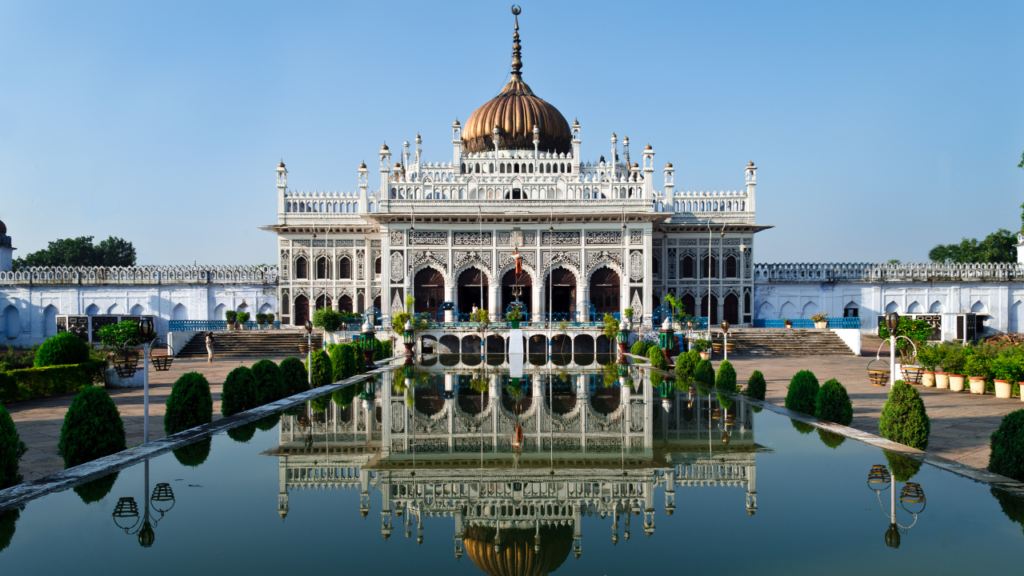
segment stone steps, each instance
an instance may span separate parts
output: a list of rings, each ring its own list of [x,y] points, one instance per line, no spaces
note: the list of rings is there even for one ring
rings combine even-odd
[[[738,329],[729,332],[729,342],[734,344],[733,355],[785,356],[822,355],[853,355],[853,352],[837,334],[828,330],[796,329]],[[721,333],[715,333],[715,342],[721,342]]]
[[[262,330],[260,331],[241,331],[219,332],[214,333],[215,345],[215,357],[262,357],[299,356],[299,345],[308,342],[305,331],[289,330]],[[207,356],[205,344],[205,333],[199,332],[175,355],[179,358],[202,358]],[[323,345],[322,333],[313,332],[313,342]]]

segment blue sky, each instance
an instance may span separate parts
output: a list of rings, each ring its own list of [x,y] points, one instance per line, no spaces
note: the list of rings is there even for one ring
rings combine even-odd
[[[135,242],[142,264],[274,262],[274,237],[256,227],[275,221],[274,165],[284,158],[293,190],[355,190],[360,160],[372,165],[383,140],[395,149],[420,132],[428,161],[450,160],[450,127],[499,91],[509,73],[512,21],[507,2],[332,3],[176,2],[0,2],[0,214],[22,256],[57,237],[118,235]],[[611,132],[656,149],[656,165],[675,164],[677,190],[738,190],[748,159],[758,164],[758,223],[776,225],[755,240],[757,262],[923,260],[933,245],[1020,227],[1024,171],[1016,168],[1024,148],[1023,1],[978,3],[920,2],[560,2],[524,3],[521,27],[525,79],[539,95],[582,124],[583,157],[594,161],[608,149]]]

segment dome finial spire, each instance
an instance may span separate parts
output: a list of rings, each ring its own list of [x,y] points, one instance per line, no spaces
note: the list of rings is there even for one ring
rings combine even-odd
[[[521,53],[521,46],[519,38],[518,14],[521,14],[521,7],[517,5],[512,5],[511,10],[515,18],[513,41],[514,40],[513,46],[512,73],[513,79],[521,80],[521,70],[522,66]]]

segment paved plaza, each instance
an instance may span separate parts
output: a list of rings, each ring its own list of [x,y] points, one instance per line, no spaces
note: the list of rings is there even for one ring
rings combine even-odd
[[[979,396],[920,387],[932,424],[931,435],[928,452],[975,467],[985,468],[988,462],[989,438],[1005,414],[1024,407],[1020,399],[999,400],[992,395]],[[853,427],[877,435],[879,416],[887,395],[887,389],[870,386],[866,373],[867,357],[837,356],[748,357],[732,358],[742,387],[753,370],[762,370],[767,382],[767,400],[783,406],[789,380],[795,372],[806,368],[814,372],[820,383],[835,377],[847,387],[854,405]],[[28,481],[63,469],[63,461],[56,452],[64,415],[75,395],[68,394],[7,405],[22,438],[30,448],[21,462],[21,472]],[[176,360],[168,372],[151,371],[151,440],[163,437],[163,418],[165,405],[174,381],[182,374],[191,371],[203,373],[210,382],[214,401],[214,420],[220,418],[220,395],[224,378],[235,367],[254,363],[254,359],[218,360],[210,366],[203,360]],[[124,420],[129,448],[142,442],[142,389],[118,390],[109,390]],[[871,342],[865,339],[866,350]]]

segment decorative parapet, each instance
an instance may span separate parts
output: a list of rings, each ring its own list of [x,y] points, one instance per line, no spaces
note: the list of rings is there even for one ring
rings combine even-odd
[[[278,266],[230,266],[147,266],[125,267],[30,267],[15,271],[0,272],[0,285],[115,285],[216,284],[261,284],[276,285],[278,281]]]
[[[880,264],[864,263],[776,263],[772,264],[755,264],[754,269],[754,282],[759,283],[797,283],[802,282],[817,283],[854,282],[880,283],[885,282],[1019,282],[1024,280],[1024,263],[973,263],[969,264],[923,263]]]

